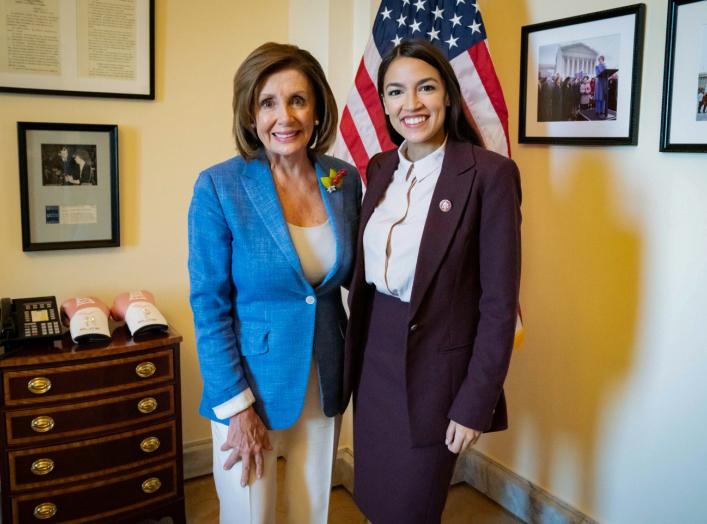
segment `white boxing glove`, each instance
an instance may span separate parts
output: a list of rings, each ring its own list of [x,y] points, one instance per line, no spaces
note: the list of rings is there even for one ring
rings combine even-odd
[[[107,306],[99,299],[95,297],[76,297],[64,301],[61,306],[61,316],[63,324],[69,327],[72,340],[77,343],[107,340],[111,338],[108,322],[108,317],[109,311]]]
[[[115,297],[111,310],[111,314],[112,318],[118,321],[126,320],[125,321],[132,336],[145,332],[156,330],[166,330],[168,326],[167,321],[157,308],[152,293],[145,290],[134,290],[136,291],[125,292]]]

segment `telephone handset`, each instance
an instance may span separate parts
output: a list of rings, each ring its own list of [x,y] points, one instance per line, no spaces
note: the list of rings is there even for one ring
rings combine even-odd
[[[13,346],[26,342],[41,340],[52,340],[61,338],[62,332],[59,314],[55,296],[18,299],[1,298],[0,303],[0,345]]]

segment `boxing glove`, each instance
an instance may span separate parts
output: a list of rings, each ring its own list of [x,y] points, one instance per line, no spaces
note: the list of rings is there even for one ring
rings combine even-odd
[[[156,307],[154,297],[149,291],[143,290],[137,290],[122,293],[115,297],[111,309],[111,314],[112,318],[118,321],[125,321],[132,336],[149,331],[158,330],[166,330],[168,326],[165,318]]]
[[[61,316],[63,324],[69,327],[72,340],[76,343],[107,340],[111,338],[108,322],[109,309],[101,300],[95,297],[76,297],[64,301],[61,306]]]

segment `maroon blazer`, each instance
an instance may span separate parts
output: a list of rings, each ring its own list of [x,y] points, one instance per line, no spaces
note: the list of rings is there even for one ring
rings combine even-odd
[[[400,407],[407,410],[412,441],[416,446],[442,442],[450,419],[468,427],[485,432],[507,429],[507,415],[503,385],[508,370],[516,325],[521,259],[520,224],[521,187],[518,169],[513,161],[475,145],[448,140],[440,176],[434,191],[421,241],[409,308],[407,350],[407,406]],[[356,261],[349,293],[350,318],[347,329],[345,350],[344,399],[357,389],[374,287],[364,281],[363,232],[377,204],[384,195],[398,164],[398,153],[394,150],[374,156],[367,167],[368,183],[361,211]],[[438,204],[445,199],[451,202],[452,208],[444,213]]]

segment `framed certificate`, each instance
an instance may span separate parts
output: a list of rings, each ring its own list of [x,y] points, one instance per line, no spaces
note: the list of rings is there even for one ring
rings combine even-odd
[[[116,125],[67,124],[18,122],[18,135],[23,251],[30,251],[109,247],[119,246],[118,147],[118,129]]]
[[[154,99],[154,0],[1,0],[0,5],[0,82],[0,91],[60,95]]]

